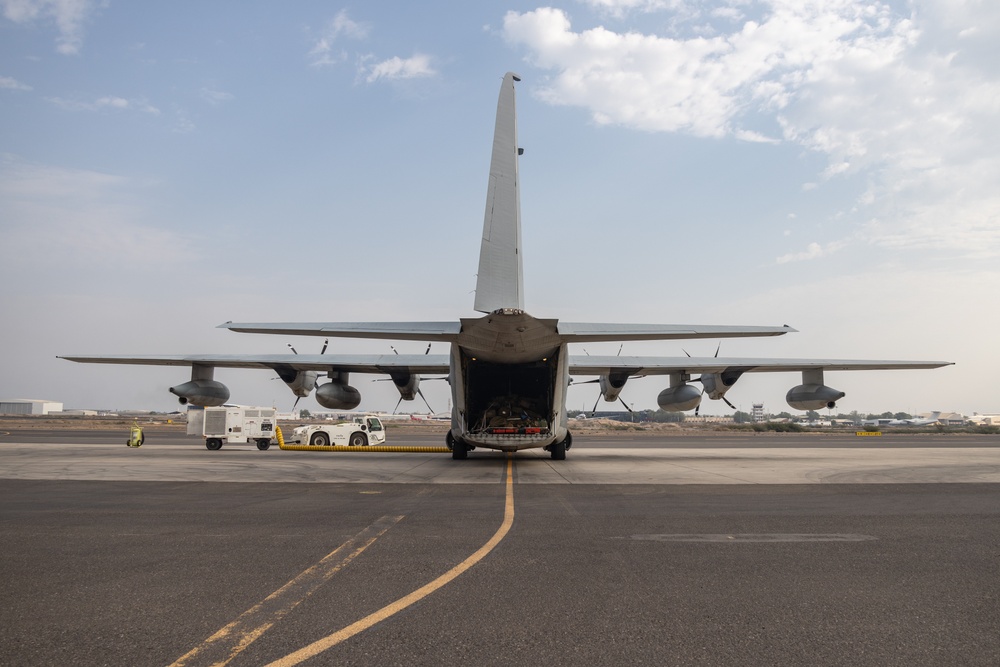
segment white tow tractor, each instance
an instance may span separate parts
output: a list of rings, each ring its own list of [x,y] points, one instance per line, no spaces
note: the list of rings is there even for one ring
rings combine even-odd
[[[352,421],[333,424],[308,425],[295,428],[290,437],[285,439],[288,443],[321,447],[326,446],[345,446],[360,447],[383,444],[386,440],[385,428],[379,418],[372,416],[357,416]]]
[[[224,443],[255,443],[259,450],[267,450],[275,433],[276,419],[276,410],[272,408],[233,406],[207,407],[203,409],[203,429],[202,434],[205,439],[206,448],[213,451],[221,448]],[[189,430],[191,425],[189,414]]]

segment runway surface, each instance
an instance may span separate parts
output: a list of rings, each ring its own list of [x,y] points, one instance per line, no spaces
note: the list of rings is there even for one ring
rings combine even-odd
[[[4,601],[0,613],[0,664],[260,665],[265,664],[577,664],[1000,664],[1000,453],[995,435],[858,446],[846,437],[794,447],[785,435],[706,442],[621,437],[579,438],[565,462],[553,462],[539,451],[508,456],[477,450],[460,463],[444,455],[259,451],[246,445],[209,453],[197,439],[150,438],[139,450],[105,438],[50,435],[32,443],[14,433],[0,437],[0,539]]]

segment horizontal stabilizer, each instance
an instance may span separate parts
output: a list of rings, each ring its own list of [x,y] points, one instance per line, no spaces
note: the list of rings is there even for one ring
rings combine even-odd
[[[239,332],[262,334],[295,335],[372,339],[411,340],[431,342],[453,342],[458,336],[461,330],[461,323],[456,322],[365,322],[331,323],[316,322],[312,323],[238,323],[228,322],[217,327]]]
[[[796,330],[786,325],[781,327],[753,326],[676,325],[576,323],[559,322],[558,331],[564,342],[573,343],[634,341],[709,338],[753,337],[782,335]]]

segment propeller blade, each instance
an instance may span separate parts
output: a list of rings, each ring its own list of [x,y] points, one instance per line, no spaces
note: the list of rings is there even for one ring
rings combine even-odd
[[[297,355],[298,354],[294,347],[290,344],[291,343],[287,344],[288,348],[292,351],[292,353]]]
[[[736,410],[736,406],[731,403],[725,396],[721,396],[722,399],[731,409]]]
[[[298,403],[301,399],[301,397],[297,397],[293,405],[292,411],[294,412],[296,408]]]
[[[618,396],[619,400],[622,404],[630,413],[634,413],[634,410],[630,407],[625,402],[621,396]]]
[[[690,358],[692,356],[686,350],[682,348],[682,350],[685,354],[686,356]]]
[[[425,397],[421,389],[418,386],[417,390],[417,394],[421,397],[428,409],[431,414],[435,413],[429,404],[429,403]]]
[[[395,415],[398,408],[402,400],[403,400],[401,395],[400,398],[397,402],[396,406],[395,406],[392,414]]]
[[[324,342],[324,343],[320,352],[320,355],[323,355],[327,349],[329,341],[327,338]]]
[[[393,347],[395,346],[390,345],[390,349],[394,352],[394,354],[398,355],[399,354],[397,350]]]
[[[623,342],[620,346],[618,353],[617,352],[616,356],[620,356],[624,345]]]
[[[428,355],[431,349],[432,343],[429,343],[426,350],[424,354],[427,355]]]
[[[717,358],[719,354],[721,347],[721,341],[720,341],[717,347],[717,349],[714,355],[714,358]]]
[[[591,412],[591,416],[592,418],[595,414],[597,405],[600,400],[601,396],[599,393],[597,400],[596,400]]]

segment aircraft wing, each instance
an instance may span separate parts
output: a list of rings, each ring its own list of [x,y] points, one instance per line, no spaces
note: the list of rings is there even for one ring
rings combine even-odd
[[[931,369],[953,364],[953,362],[937,361],[853,360],[823,359],[770,359],[731,357],[695,357],[609,356],[585,356],[571,355],[569,362],[569,375],[607,375],[614,373],[627,372],[632,375],[664,375],[672,373],[722,373],[728,371],[753,372],[786,372],[815,370],[838,371],[919,369]]]
[[[62,356],[58,358],[83,363],[170,366],[201,366],[217,368],[241,368],[306,371],[334,371],[375,374],[387,374],[397,370],[418,374],[428,374],[449,373],[449,355],[432,354],[340,355],[276,354],[266,355],[184,355],[136,356],[119,355],[107,356]]]
[[[461,324],[457,321],[451,322],[365,322],[329,323],[322,322],[306,323],[238,323],[228,322],[217,327],[239,332],[265,334],[298,335],[374,339],[407,340],[430,342],[455,342],[461,331]]]
[[[558,333],[567,343],[638,341],[680,339],[776,336],[797,331],[785,324],[781,327],[761,326],[674,325],[642,324],[571,323],[565,322],[558,322]]]

